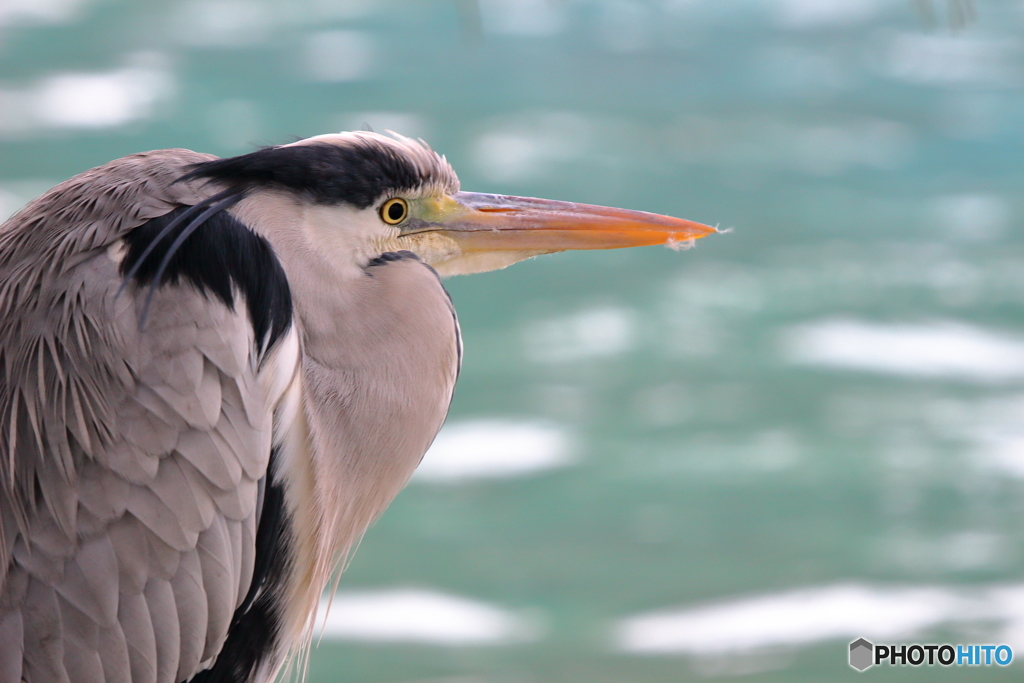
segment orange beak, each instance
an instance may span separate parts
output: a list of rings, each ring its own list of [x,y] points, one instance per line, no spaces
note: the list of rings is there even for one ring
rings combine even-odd
[[[459,192],[449,197],[421,200],[433,204],[416,208],[403,234],[435,230],[455,240],[463,250],[475,252],[513,251],[518,252],[549,253],[567,250],[606,249],[655,245],[688,245],[691,241],[715,232],[716,228],[687,220],[645,212],[543,199],[467,192]]]

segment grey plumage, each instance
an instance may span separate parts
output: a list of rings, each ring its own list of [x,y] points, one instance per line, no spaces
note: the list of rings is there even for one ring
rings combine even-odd
[[[262,358],[247,317],[185,285],[156,288],[149,319],[139,326],[148,290],[129,287],[119,294],[123,236],[134,228],[177,207],[196,204],[211,193],[197,182],[175,183],[188,166],[211,158],[180,149],[129,156],[63,183],[11,219],[0,234],[0,347],[4,385],[0,398],[0,488],[0,611],[6,639],[1,680],[185,680],[212,663],[225,641],[232,615],[246,596],[253,571],[258,482],[266,475],[275,411],[298,369],[298,343],[284,341]],[[311,357],[306,374],[316,391],[351,392]],[[419,458],[443,417],[451,386],[443,390],[415,447]],[[305,550],[326,568],[351,539]],[[325,578],[315,572],[298,580],[291,591],[318,592]],[[353,538],[386,501],[379,501],[366,513],[347,519]],[[266,659],[260,674],[268,677],[281,664],[287,641]],[[308,614],[288,615],[293,638],[307,626]],[[442,344],[454,349],[454,330],[448,321]],[[387,278],[376,278],[371,289],[386,287]],[[309,439],[321,438],[313,426]]]
[[[366,132],[318,137],[224,161],[182,149],[143,153],[117,160],[63,182],[4,223],[0,236],[0,683],[66,681],[178,682],[269,681],[309,640],[320,595],[332,571],[406,482],[445,419],[462,357],[457,318],[434,267],[448,274],[479,272],[552,250],[678,242],[713,230],[679,219],[560,202],[463,193],[449,164],[420,142]]]
[[[237,384],[252,390],[255,360],[248,355],[252,334],[242,315],[210,304],[200,293],[183,287],[158,291],[161,314],[140,332],[137,311],[141,292],[114,299],[121,282],[114,252],[125,232],[150,219],[203,198],[192,186],[174,183],[185,164],[206,160],[202,155],[175,150],[128,157],[60,185],[8,222],[0,235],[0,303],[4,390],[0,396],[0,451],[6,456],[0,476],[0,567],[0,607],[8,633],[21,621],[32,626],[4,648],[20,646],[26,663],[20,672],[6,655],[4,680],[185,680],[226,636],[226,617],[237,605],[242,571],[211,583],[221,594],[205,594],[203,562],[197,548],[201,535],[215,528],[210,538],[226,539],[225,527],[255,516],[255,481],[268,456],[270,421],[249,422]],[[12,590],[22,572],[28,577],[28,590]],[[229,435],[215,442],[219,422]],[[262,399],[268,411],[278,397]]]

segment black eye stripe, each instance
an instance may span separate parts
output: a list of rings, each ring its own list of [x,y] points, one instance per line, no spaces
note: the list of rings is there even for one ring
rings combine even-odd
[[[357,140],[344,144],[323,143],[294,146],[272,147],[240,156],[194,164],[182,179],[202,178],[220,181],[223,185],[240,188],[277,187],[295,191],[317,203],[331,205],[346,203],[361,209],[369,208],[385,192],[394,194],[419,187],[432,179],[433,170],[424,175],[407,154],[381,142],[370,140]]]

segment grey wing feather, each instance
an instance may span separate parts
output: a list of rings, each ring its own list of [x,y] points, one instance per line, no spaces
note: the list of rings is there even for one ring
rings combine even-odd
[[[239,577],[239,592],[236,597],[237,603],[241,604],[244,599],[251,581],[254,568],[255,550],[255,519],[251,523],[247,520],[243,522],[231,520],[226,522],[232,546],[238,552],[232,556],[237,559],[237,566],[234,568]]]
[[[122,517],[109,526],[107,532],[115,551],[118,565],[118,579],[121,595],[135,596],[143,592],[151,572],[151,562],[147,534],[133,517]]]
[[[63,665],[66,670],[74,673],[76,683],[104,683],[104,670],[102,662],[96,647],[89,648],[75,643],[65,643]]]
[[[87,615],[66,600],[62,599],[58,597],[58,603],[60,610],[62,627],[65,635],[64,639],[65,653],[70,645],[89,651],[95,652],[98,648],[100,627]]]
[[[229,603],[217,597],[230,594],[232,590],[238,591],[239,574],[233,569],[236,563],[233,557],[234,553],[226,527],[227,522],[220,516],[215,516],[210,528],[201,534],[197,546],[202,574],[202,582],[207,594],[208,629],[203,653],[204,660],[218,653],[224,642],[233,612]]]
[[[63,629],[58,598],[54,590],[39,579],[30,578],[27,591],[20,611],[23,618],[25,643],[23,650],[24,657],[23,676],[27,681],[53,681],[57,683],[71,683],[63,663]]]
[[[130,660],[126,638],[119,622],[107,628],[100,629],[97,649],[103,669],[103,683],[131,683],[130,674]],[[79,680],[76,675],[75,681]]]
[[[119,606],[119,621],[125,632],[132,635],[127,641],[132,683],[157,683],[157,655],[155,635],[153,625],[145,598],[140,592],[136,594],[122,594]]]
[[[194,547],[198,539],[198,531],[190,528],[184,524],[177,511],[163,502],[151,488],[139,486],[133,488],[127,510],[163,543],[178,552],[185,552]]]
[[[20,681],[22,677],[22,668],[24,637],[23,620],[20,611],[11,611],[0,614],[0,680],[7,681]]]
[[[178,680],[185,680],[197,671],[205,650],[208,609],[207,597],[203,585],[201,565],[197,551],[194,547],[188,552],[182,554],[179,570],[171,581],[179,618],[180,638],[179,665],[177,675]]]
[[[169,581],[154,578],[149,581],[144,594],[149,607],[151,620],[154,626],[155,639],[157,654],[157,681],[173,681],[177,674],[180,649],[180,634],[177,611],[173,592]]]
[[[129,482],[118,476],[109,469],[101,466],[94,461],[88,461],[82,467],[82,473],[77,487],[79,503],[90,513],[103,521],[107,521],[119,518],[123,515],[126,508],[131,487]]]
[[[109,538],[104,532],[79,542],[78,551],[65,565],[63,580],[55,586],[57,594],[85,614],[98,626],[106,628],[116,623],[119,593],[117,563]]]
[[[118,297],[122,240],[127,231],[178,206],[196,203],[211,192],[189,183],[175,183],[186,165],[211,158],[180,149],[129,156],[64,182],[0,226],[0,683],[67,681],[144,681],[177,683],[209,665],[225,641],[233,612],[245,598],[254,569],[257,489],[269,462],[276,397],[261,376],[257,347],[243,306],[232,309],[186,285],[162,286],[155,295],[146,328],[138,330],[138,318],[146,292],[129,287]]]

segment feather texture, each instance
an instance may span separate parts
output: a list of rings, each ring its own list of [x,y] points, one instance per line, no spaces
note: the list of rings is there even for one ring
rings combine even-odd
[[[147,584],[144,595],[150,612],[150,618],[154,628],[154,639],[156,644],[157,662],[157,680],[162,682],[176,680],[180,655],[180,628],[174,594],[169,581],[152,577]]]
[[[126,634],[132,634],[126,641],[128,651],[131,677],[132,683],[157,683],[157,654],[154,628],[145,598],[140,592],[130,595],[122,593],[119,605],[118,621]]]
[[[361,133],[327,136],[222,161],[181,149],[127,156],[60,184],[0,226],[0,633],[0,683],[104,680],[164,683],[273,680],[291,653],[309,642],[319,597],[336,565],[404,485],[445,418],[458,370],[460,342],[452,305],[435,272],[408,251],[380,255],[381,221],[373,204],[389,192],[421,197],[457,191],[459,182],[444,159],[412,140]]]
[[[0,616],[0,680],[7,681],[21,681],[25,641],[22,615],[20,611],[5,611]]]
[[[125,238],[136,227],[208,195],[195,184],[175,183],[186,165],[210,158],[180,149],[128,157],[78,176],[44,195],[0,228],[0,410],[0,683],[67,681],[143,681],[177,683],[192,676],[217,655],[252,576],[258,480],[265,476],[271,448],[272,417],[282,391],[260,372],[261,352],[246,311],[209,297],[188,282],[160,282],[146,326],[140,329],[139,316],[147,291],[132,284],[120,291]],[[285,362],[298,367],[297,347]]]

